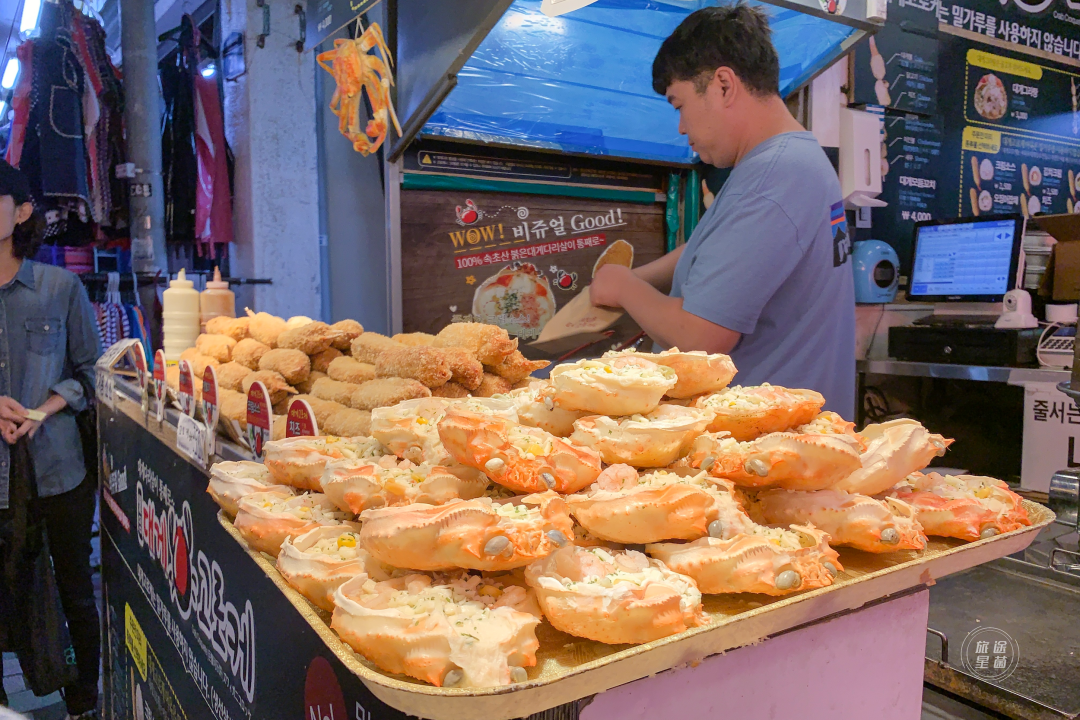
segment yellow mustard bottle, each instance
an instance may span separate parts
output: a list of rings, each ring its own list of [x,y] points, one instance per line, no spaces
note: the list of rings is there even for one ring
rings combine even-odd
[[[204,332],[206,324],[212,318],[222,316],[235,318],[235,295],[229,288],[228,282],[221,279],[220,269],[215,267],[213,280],[206,281],[206,288],[200,295],[200,323]]]
[[[175,279],[170,281],[169,288],[163,292],[163,332],[164,336],[163,347],[167,363],[173,363],[178,361],[183,351],[194,346],[200,331],[200,301],[199,292],[194,289],[194,283],[186,278],[186,271],[182,268]]]

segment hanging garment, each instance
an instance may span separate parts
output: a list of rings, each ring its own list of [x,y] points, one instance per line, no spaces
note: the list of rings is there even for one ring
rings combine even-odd
[[[194,139],[195,135],[194,79],[196,72],[195,58],[189,40],[185,41],[185,36],[190,37],[188,26],[192,24],[189,16],[184,16],[185,33],[181,33],[181,46],[170,61],[160,64],[160,77],[165,108],[162,132],[162,169],[165,204],[165,228],[166,240],[171,243],[191,244],[195,242],[195,213],[198,173]]]
[[[199,243],[200,255],[206,248],[211,259],[216,257],[215,243],[228,244],[233,240],[231,202],[227,153],[221,108],[216,83],[198,74],[194,77],[196,120],[196,145],[198,164],[198,183],[196,195],[196,239]]]
[[[35,44],[35,88],[39,94],[36,105],[31,110],[31,117],[37,112],[38,170],[42,198],[56,198],[77,199],[89,203],[89,192],[82,106],[83,100],[84,74],[73,47],[71,36],[67,28],[57,28],[53,41],[45,38]]]
[[[14,111],[14,118],[5,155],[6,162],[14,166],[19,166],[25,140],[29,118],[33,80],[33,44],[30,40],[19,45],[16,52],[20,65],[21,71],[12,100],[12,107]]]

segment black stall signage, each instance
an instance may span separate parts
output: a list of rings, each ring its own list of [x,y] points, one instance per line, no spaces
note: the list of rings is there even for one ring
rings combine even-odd
[[[937,21],[935,16],[901,0],[892,0],[888,7],[888,21],[868,42],[859,44],[854,55],[854,101],[858,104],[875,104],[898,110],[927,114],[935,113],[937,106],[938,65],[937,48]]]
[[[942,217],[942,210],[938,198],[941,179],[939,172],[942,147],[942,124],[938,118],[887,111],[884,120],[884,127],[881,200],[888,202],[888,207],[874,215],[873,236],[890,242],[899,255],[903,273],[908,273],[915,222]]]

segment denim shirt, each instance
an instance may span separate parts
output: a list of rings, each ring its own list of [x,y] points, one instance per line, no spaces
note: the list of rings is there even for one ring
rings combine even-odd
[[[29,409],[36,409],[54,393],[64,398],[68,407],[45,420],[30,443],[39,497],[50,497],[75,489],[86,476],[82,445],[74,414],[86,409],[94,384],[94,365],[100,353],[95,314],[85,289],[77,276],[65,269],[24,260],[14,279],[0,289],[0,395],[11,397]],[[0,441],[0,509],[7,509],[9,500],[10,453],[8,445]]]

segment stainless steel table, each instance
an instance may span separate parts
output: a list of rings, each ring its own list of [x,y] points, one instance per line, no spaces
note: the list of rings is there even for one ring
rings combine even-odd
[[[1059,382],[1070,379],[1069,371],[1037,368],[1004,367],[914,362],[886,359],[884,360],[857,360],[857,371],[860,376],[870,374],[951,379],[1004,383],[1015,385],[1028,382]]]

